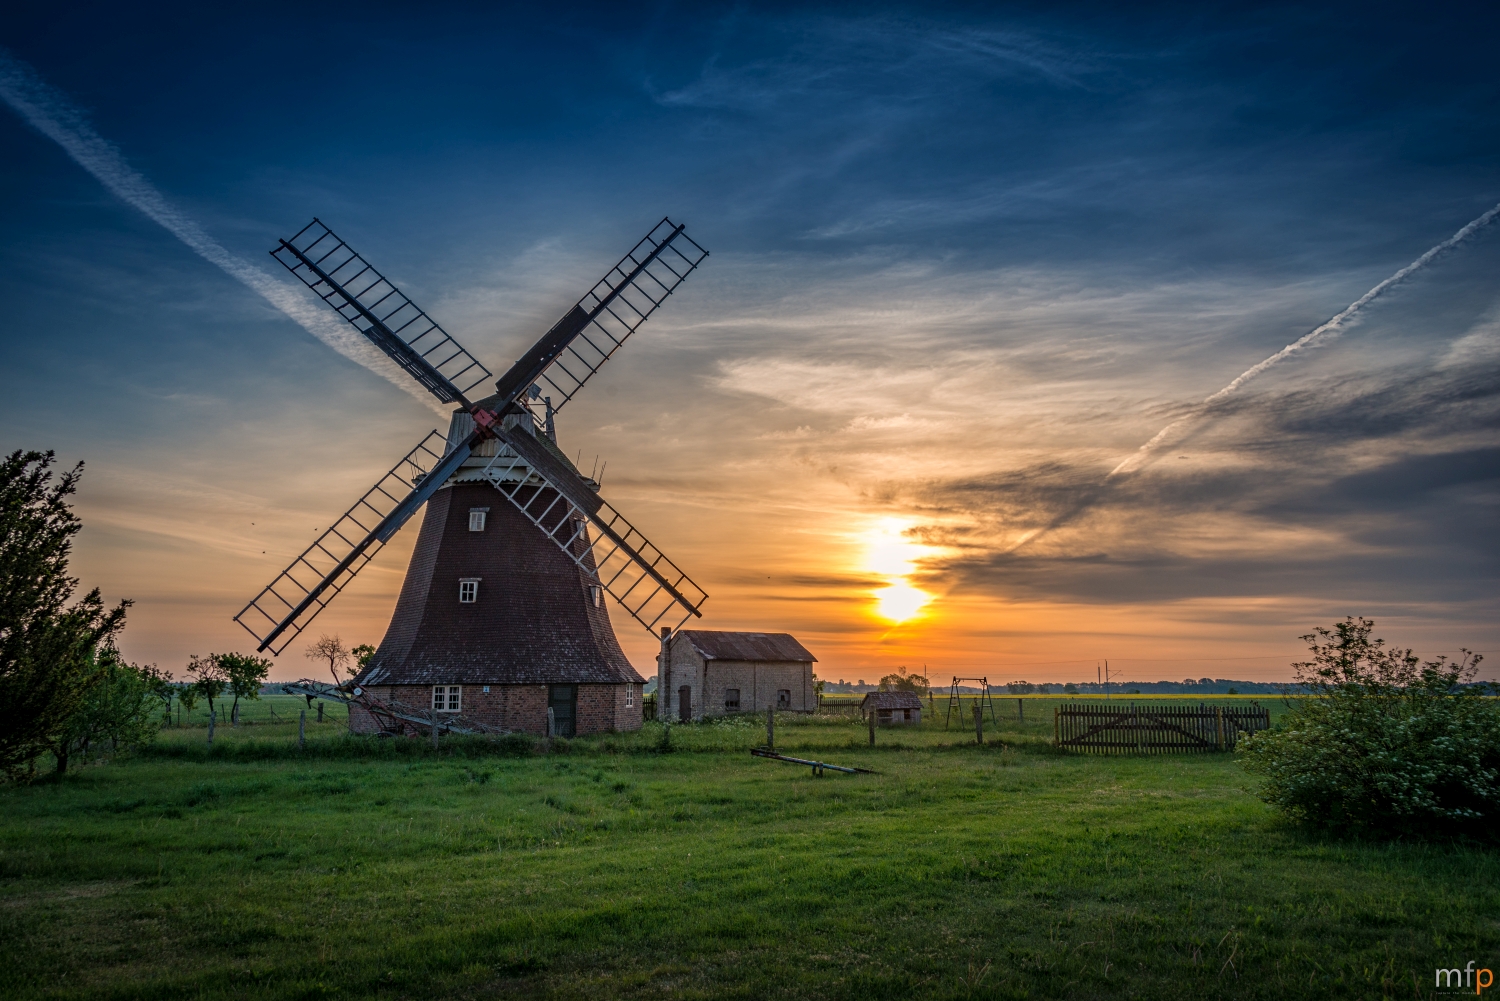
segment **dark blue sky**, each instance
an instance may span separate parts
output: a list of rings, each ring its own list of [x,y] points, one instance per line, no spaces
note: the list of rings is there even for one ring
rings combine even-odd
[[[931,546],[922,581],[951,610],[929,620],[956,665],[996,661],[1024,668],[1061,643],[1078,663],[1124,649],[1143,666],[1224,655],[1274,637],[1275,664],[1314,621],[1361,611],[1393,623],[1390,638],[1435,649],[1495,640],[1499,233],[1481,232],[1373,307],[1335,345],[1286,364],[1193,433],[1189,460],[1095,495],[1100,478],[1166,423],[1500,201],[1500,79],[1493,48],[1500,16],[1480,5],[779,7],[743,5],[254,8],[23,4],[0,26],[0,44],[72,103],[167,200],[231,252],[269,270],[268,248],[318,214],[498,370],[665,212],[714,253],[708,265],[563,421],[564,443],[611,458],[616,499],[714,592],[720,625],[792,629],[859,665],[912,656],[934,638],[872,633],[857,525],[892,517]],[[192,650],[241,642],[227,616],[436,419],[428,407],[330,350],[105,188],[19,115],[0,114],[0,288],[9,316],[0,346],[0,447],[50,447],[88,463],[79,569],[113,594],[138,598],[131,631],[141,655],[171,661]],[[403,564],[399,555],[335,627],[376,639]],[[805,566],[806,540],[854,524],[827,567]],[[1061,627],[1074,607],[1102,609],[1097,628]],[[1085,498],[1086,514],[1014,548]]]

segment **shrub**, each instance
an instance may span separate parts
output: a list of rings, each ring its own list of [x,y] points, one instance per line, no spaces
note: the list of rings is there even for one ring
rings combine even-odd
[[[1243,739],[1239,747],[1247,769],[1263,777],[1262,798],[1296,820],[1327,830],[1387,835],[1472,833],[1493,836],[1494,822],[1500,818],[1500,707],[1472,682],[1481,658],[1464,649],[1461,659],[1421,662],[1411,651],[1387,647],[1381,639],[1371,639],[1372,620],[1349,618],[1330,629],[1321,628],[1302,638],[1309,643],[1314,659],[1295,665],[1297,682],[1316,697],[1300,700],[1274,729]]]

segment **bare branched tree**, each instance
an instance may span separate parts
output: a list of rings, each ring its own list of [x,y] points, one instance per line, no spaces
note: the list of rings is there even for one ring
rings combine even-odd
[[[325,634],[307,648],[305,655],[309,660],[326,662],[336,684],[341,683],[340,669],[346,670],[351,676],[355,673],[352,654],[344,645],[338,636],[329,636]]]

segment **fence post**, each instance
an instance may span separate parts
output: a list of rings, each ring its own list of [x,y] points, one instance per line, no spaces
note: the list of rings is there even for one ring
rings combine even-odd
[[[868,715],[868,734],[869,744],[871,747],[875,746],[876,740],[876,713],[873,706]]]
[[[213,742],[215,730],[215,726],[216,710],[211,710],[208,726],[207,739],[207,745],[211,748]]]
[[[775,710],[774,706],[768,706],[767,713],[767,723],[766,740],[767,748],[774,750],[774,714]]]
[[[1217,749],[1223,751],[1225,747],[1225,741],[1223,721],[1223,710],[1222,706],[1216,706],[1216,713]]]
[[[298,745],[299,750],[305,749],[305,738],[306,710],[304,707],[299,714]]]
[[[1022,698],[1018,697],[1017,699],[1018,707],[1018,722],[1024,722],[1024,704]]]
[[[1060,719],[1061,707],[1054,707],[1054,746],[1060,746]]]
[[[974,707],[974,718],[976,738],[976,744],[983,745],[983,715],[982,706],[977,702]]]
[[[319,723],[323,722],[324,708],[324,704],[320,699],[317,703],[317,722]]]
[[[439,739],[438,710],[435,708],[431,710],[431,737],[432,747],[435,751],[439,749]]]

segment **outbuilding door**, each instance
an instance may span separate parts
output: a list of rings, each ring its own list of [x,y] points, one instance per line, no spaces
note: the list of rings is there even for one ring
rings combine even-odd
[[[572,738],[576,733],[576,711],[577,685],[551,685],[549,689],[548,708],[552,710],[554,730],[554,736],[558,736]]]
[[[691,691],[690,686],[681,686],[678,691],[679,707],[679,718],[680,722],[689,722],[692,716],[691,707]]]

